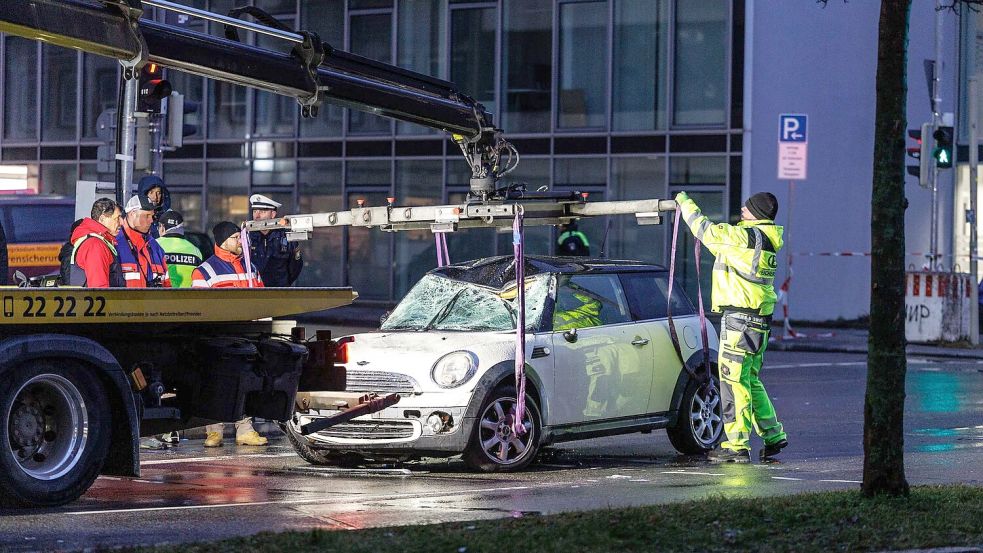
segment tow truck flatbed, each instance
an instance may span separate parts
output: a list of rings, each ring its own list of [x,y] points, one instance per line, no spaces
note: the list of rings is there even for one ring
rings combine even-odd
[[[339,288],[171,289],[101,289],[61,287],[53,288],[25,288],[1,287],[0,294],[2,301],[2,314],[0,325],[104,324],[123,323],[129,324],[206,323],[242,322],[314,312],[351,304],[359,295],[350,287]]]

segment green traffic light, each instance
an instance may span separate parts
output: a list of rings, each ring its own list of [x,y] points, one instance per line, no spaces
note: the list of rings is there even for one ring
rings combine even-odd
[[[951,150],[940,147],[936,147],[933,153],[933,156],[936,161],[937,167],[942,168],[948,168],[952,167]]]

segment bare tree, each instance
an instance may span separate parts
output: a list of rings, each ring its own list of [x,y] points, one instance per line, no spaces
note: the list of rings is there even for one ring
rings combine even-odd
[[[905,351],[905,235],[904,214],[906,207],[904,170],[907,86],[906,79],[908,32],[911,0],[882,0],[878,28],[878,57],[876,77],[876,104],[871,212],[871,295],[867,382],[864,410],[864,461],[862,491],[868,496],[877,494],[906,495],[909,489],[904,470],[903,445],[903,419],[905,395],[906,358]]]

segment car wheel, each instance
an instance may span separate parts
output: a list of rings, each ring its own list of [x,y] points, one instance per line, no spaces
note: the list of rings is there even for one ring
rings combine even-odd
[[[79,365],[66,362],[34,361],[7,372],[0,379],[0,505],[56,506],[75,500],[86,491],[101,471],[110,444],[111,420],[106,392],[94,374]]]
[[[330,452],[312,447],[309,440],[300,433],[299,426],[294,417],[288,421],[279,423],[281,429],[287,437],[289,442],[300,457],[312,465],[325,466],[353,467],[358,465],[363,459],[355,455]]]
[[[713,374],[712,383],[701,383],[689,377],[680,405],[676,423],[667,429],[668,436],[675,449],[682,454],[699,454],[713,449],[721,438],[723,431],[722,409],[718,378]]]
[[[526,467],[535,457],[540,439],[541,425],[541,417],[535,401],[527,396],[525,413],[522,422],[526,432],[521,436],[517,436],[512,430],[511,426],[514,419],[517,394],[513,385],[504,385],[493,390],[484,401],[467,447],[463,455],[464,462],[471,468],[482,472],[515,471]]]

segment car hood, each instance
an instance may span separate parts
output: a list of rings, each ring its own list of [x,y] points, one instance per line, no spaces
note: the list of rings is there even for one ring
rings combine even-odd
[[[422,392],[441,390],[431,379],[430,373],[433,366],[442,356],[455,351],[466,350],[474,353],[478,359],[478,374],[500,362],[514,359],[515,335],[513,331],[493,332],[417,332],[411,331],[393,332],[366,333],[354,335],[354,341],[348,345],[348,362],[345,369],[350,373],[356,371],[381,371],[405,374],[414,379]],[[462,389],[470,389],[479,378],[472,378]]]

